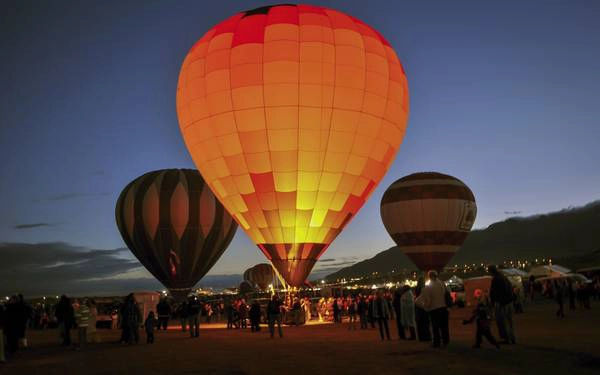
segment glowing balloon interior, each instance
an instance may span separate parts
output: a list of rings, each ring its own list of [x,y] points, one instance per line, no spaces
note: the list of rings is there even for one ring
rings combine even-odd
[[[239,13],[210,29],[190,50],[181,68],[177,93],[177,109],[180,126],[187,147],[197,167],[217,197],[287,281],[294,286],[302,285],[316,261],[366,201],[391,164],[404,136],[409,107],[407,82],[403,68],[390,44],[374,29],[357,19],[335,10],[316,6],[294,5],[277,5]]]
[[[477,209],[474,195],[467,185],[457,178],[436,172],[417,173],[401,178],[388,187],[382,198],[381,205],[381,217],[388,232],[403,252],[423,271],[432,269],[441,270],[449,261],[466,239],[476,218]]]

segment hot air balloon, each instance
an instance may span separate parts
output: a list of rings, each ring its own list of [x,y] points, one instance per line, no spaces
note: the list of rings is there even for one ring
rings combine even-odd
[[[239,294],[248,294],[253,292],[254,290],[254,288],[252,284],[248,281],[245,280],[241,282],[239,286]]]
[[[449,261],[466,239],[475,220],[477,208],[473,193],[464,183],[455,177],[435,172],[425,172],[412,174],[402,178],[390,185],[383,195],[381,203],[381,214],[382,220],[388,232],[398,246],[415,264],[418,268],[424,271],[432,269],[441,270]]]
[[[213,266],[230,243],[237,229],[237,225],[213,194],[197,171],[188,169],[167,169],[147,173],[128,184],[122,192],[116,204],[116,223],[123,239],[132,252],[153,276],[157,278],[171,293],[177,299],[185,298],[193,287]]]
[[[408,88],[404,71],[392,47],[377,31],[356,18],[328,8],[302,5],[274,5],[238,13],[210,29],[191,49],[182,64],[177,88],[177,111],[181,131],[187,147],[198,169],[217,197],[288,283],[293,286],[302,286],[316,261],[367,200],[391,164],[404,136],[408,113]]]
[[[246,270],[243,275],[244,280],[249,282],[253,285],[257,285],[260,289],[264,290],[268,288],[269,284],[274,284],[276,276],[275,272],[273,268],[270,264],[265,263],[261,263],[254,266]]]

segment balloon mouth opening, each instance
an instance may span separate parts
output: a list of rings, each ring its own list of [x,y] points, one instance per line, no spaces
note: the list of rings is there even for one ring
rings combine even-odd
[[[170,288],[168,289],[172,297],[178,302],[187,299],[187,298],[191,292],[192,288]]]
[[[264,254],[271,262],[273,266],[290,286],[299,287],[303,286],[312,269],[319,258],[325,251],[329,245],[324,243],[266,243],[262,244],[258,244],[258,246]]]

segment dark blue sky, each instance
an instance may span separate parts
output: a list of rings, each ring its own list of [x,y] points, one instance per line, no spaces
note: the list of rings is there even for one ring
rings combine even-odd
[[[434,170],[455,175],[467,183],[475,193],[479,209],[476,228],[506,218],[509,211],[528,215],[583,204],[600,198],[600,5],[600,1],[531,1],[314,1],[351,14],[374,26],[393,44],[405,68],[410,86],[411,112],[407,134],[393,166],[369,202],[326,253],[325,258],[367,257],[394,244],[379,221],[379,201],[384,190],[395,179],[415,171]],[[189,48],[210,27],[236,12],[266,4],[258,1],[1,1],[0,10],[0,202],[0,242],[28,242],[64,241],[79,246],[110,249],[124,246],[114,224],[114,203],[122,188],[131,180],[149,170],[173,167],[194,167],[180,136],[175,109],[175,93],[179,68]],[[264,258],[240,230],[230,248],[211,273],[239,272]]]

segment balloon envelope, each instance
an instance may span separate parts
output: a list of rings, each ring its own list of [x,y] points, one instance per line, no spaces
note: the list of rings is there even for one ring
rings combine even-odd
[[[273,284],[276,276],[273,267],[269,264],[265,263],[261,263],[254,266],[245,271],[243,275],[244,279],[249,282],[253,285],[257,285],[260,289],[264,290],[268,288],[269,284]]]
[[[416,264],[418,268],[425,271],[430,269],[441,270],[457,251],[467,237],[476,217],[477,208],[473,193],[463,182],[452,176],[434,172],[417,173],[401,178],[388,187],[382,198],[381,205],[381,216],[385,227],[400,249]]]
[[[158,279],[178,299],[185,298],[192,288],[213,266],[230,243],[238,226],[213,194],[197,171],[186,169],[169,169],[150,172],[136,179],[126,186],[118,199],[115,212],[117,226],[127,246],[152,275]]]
[[[293,286],[302,285],[319,257],[364,204],[392,162],[404,136],[408,112],[408,88],[403,68],[390,44],[374,29],[357,19],[338,11],[322,7],[301,5],[275,5],[238,13],[209,30],[190,50],[181,68],[177,93],[177,109],[180,127],[187,147],[197,167],[215,194],[288,283]]]

